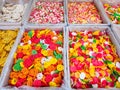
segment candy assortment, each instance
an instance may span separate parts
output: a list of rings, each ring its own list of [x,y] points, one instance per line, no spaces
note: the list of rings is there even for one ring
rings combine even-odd
[[[107,14],[112,23],[116,24],[120,24],[120,4],[116,5],[111,5],[106,3],[105,5],[104,3],[104,7]]]
[[[64,23],[64,7],[62,2],[48,2],[50,1],[44,2],[39,1],[35,3],[35,5],[32,10],[30,16],[29,21],[30,23],[45,24],[53,24]]]
[[[93,4],[95,3],[87,2],[69,2],[68,5],[68,20],[70,24],[98,24],[102,23],[102,21],[99,13],[95,5]]]
[[[4,71],[1,75],[0,79],[1,79],[0,87],[10,87],[20,89],[35,89],[36,87],[40,87],[37,89],[46,89],[44,90],[53,89],[50,87],[56,87],[56,89],[66,90],[71,89],[99,88],[120,88],[120,59],[116,49],[116,46],[112,43],[110,35],[108,28],[103,30],[99,30],[102,26],[98,29],[94,29],[84,26],[88,29],[81,29],[83,28],[73,30],[72,25],[76,28],[75,24],[83,24],[82,27],[85,24],[90,24],[94,25],[99,24],[101,25],[108,21],[102,11],[97,0],[91,2],[87,0],[80,1],[80,0],[75,1],[75,0],[32,0],[25,0],[25,2],[30,1],[28,2],[29,6],[29,11],[27,11],[25,16],[24,16],[27,6],[28,5],[23,3],[17,4],[7,3],[1,2],[5,5],[1,8],[0,15],[0,22],[7,22],[10,24],[15,25],[16,22],[20,23],[24,18],[26,22],[23,22],[20,27],[25,30],[21,30],[18,34],[18,29],[14,30],[8,29],[10,30],[0,30],[0,74],[4,66]],[[106,12],[113,23],[118,24],[120,23],[120,6],[119,4],[115,6],[107,4],[104,4],[104,9],[105,7]],[[17,36],[20,40],[15,43],[15,47],[11,51],[15,56],[8,58],[9,62],[6,69],[4,64],[13,45]],[[67,26],[68,31],[62,29]],[[45,28],[42,27],[36,28],[43,24]],[[52,25],[51,28],[47,28],[48,25]],[[67,34],[68,36],[68,46],[67,43]],[[57,24],[59,28],[55,28],[56,27]],[[66,18],[68,20],[66,23]],[[22,2],[21,0],[17,1]]]
[[[108,88],[113,87],[120,88],[120,59],[118,55],[117,56],[116,48],[112,43],[108,34],[106,30],[97,30],[93,31],[92,29],[85,29],[87,30],[75,31],[77,30],[71,31],[69,33],[69,59],[70,75],[71,87],[74,88]]]
[[[17,36],[18,30],[17,29],[15,30],[0,30],[0,74],[1,72],[5,62],[12,47],[14,43]]]
[[[63,82],[64,69],[63,60],[63,53],[62,55],[63,47],[63,32],[59,30],[54,31],[50,29],[33,29],[31,30],[27,30],[25,31],[21,40],[20,44],[19,44],[15,54],[14,55],[14,63],[12,69],[12,70],[10,73],[9,80],[9,84],[18,87],[24,85],[36,87],[46,87],[50,86],[55,87],[60,87]]]
[[[0,14],[0,22],[8,22],[12,23],[13,21],[13,23],[17,22],[21,22],[22,20],[22,18],[26,9],[27,5],[28,4],[23,5],[19,4],[15,4],[10,3],[6,4],[2,7],[2,10]]]

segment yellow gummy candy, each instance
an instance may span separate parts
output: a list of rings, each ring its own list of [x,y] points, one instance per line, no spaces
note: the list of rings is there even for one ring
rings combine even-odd
[[[51,81],[50,83],[49,81],[49,85],[55,87],[57,86],[55,82]]]
[[[17,83],[17,79],[15,78],[14,77],[11,81],[11,84],[14,85]]]
[[[57,63],[57,59],[55,58],[51,58],[49,62],[52,64],[56,64]]]
[[[45,62],[44,64],[44,68],[48,68],[51,64],[49,62]]]
[[[99,35],[100,31],[101,30],[96,30],[98,31],[93,32],[93,35]]]
[[[104,4],[104,6],[109,7],[111,5],[107,4]]]
[[[93,78],[95,75],[95,67],[91,65],[89,71],[90,74]]]
[[[70,53],[73,53],[74,51],[74,49],[72,48],[70,48]]]
[[[62,65],[57,65],[57,69],[58,71],[62,71],[64,68],[64,66]]]
[[[76,58],[78,60],[82,62],[84,61],[84,57],[80,56]]]
[[[80,77],[80,73],[79,72],[75,72],[75,77],[78,78]]]
[[[76,50],[73,54],[73,56],[76,56],[74,57],[78,56],[78,54]]]
[[[48,56],[48,51],[47,50],[43,50],[42,48],[41,52],[44,56]]]
[[[80,47],[81,46],[81,42],[80,44],[79,42],[75,44],[74,49],[76,49]]]
[[[120,88],[120,82],[117,81],[116,84],[116,88]]]
[[[111,70],[112,69],[116,66],[115,65],[113,62],[112,64],[108,64],[108,66]]]

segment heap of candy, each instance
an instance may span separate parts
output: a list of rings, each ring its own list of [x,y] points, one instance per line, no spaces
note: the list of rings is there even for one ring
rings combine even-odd
[[[0,14],[0,21],[3,22],[11,22],[9,23],[16,22],[21,22],[22,20],[22,18],[26,9],[27,5],[27,4],[22,5],[20,4],[15,4],[15,5],[11,3],[7,4],[5,4],[2,8],[2,12]]]
[[[0,30],[0,74],[1,72],[5,62],[12,47],[12,45],[13,45],[15,40],[17,36],[18,30],[17,29],[15,30]]]
[[[64,12],[63,3],[61,2],[43,2],[39,1],[35,3],[35,7],[32,9],[29,20],[30,23],[44,24],[53,23],[51,24],[63,23],[64,21]]]
[[[107,14],[109,18],[112,22],[112,23],[116,24],[120,24],[120,4],[116,5],[104,4],[104,7]]]
[[[14,56],[14,62],[11,73],[10,74],[9,80],[9,84],[15,86],[20,87],[18,86],[24,85],[36,87],[42,87],[53,86],[57,87],[61,86],[63,78],[63,74],[64,74],[63,70],[64,70],[63,62],[62,58],[63,58],[62,52],[63,48],[63,32],[61,31],[53,31],[49,29],[38,29],[34,30],[27,30],[25,31],[21,40],[21,42],[18,46],[17,50]]]
[[[94,31],[90,30],[86,30],[82,31],[73,31],[69,32],[69,51],[70,73],[71,87],[74,88],[102,88],[115,87],[120,88],[120,59],[117,54],[116,52],[116,48],[115,47],[110,40],[110,38],[105,30],[102,31],[98,30]]]
[[[72,2],[68,3],[68,15],[69,23],[76,24],[97,24],[102,23],[102,21],[99,13],[98,12],[97,8],[95,7],[94,3],[88,2]]]

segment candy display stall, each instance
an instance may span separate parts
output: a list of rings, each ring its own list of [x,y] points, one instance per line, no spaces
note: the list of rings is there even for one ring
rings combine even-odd
[[[0,90],[77,90],[108,90],[106,89],[115,90],[120,90],[120,40],[119,12],[119,4],[120,0],[0,0],[0,70],[2,70],[0,78]],[[113,22],[115,18],[115,23]],[[111,18],[112,22],[109,18]]]

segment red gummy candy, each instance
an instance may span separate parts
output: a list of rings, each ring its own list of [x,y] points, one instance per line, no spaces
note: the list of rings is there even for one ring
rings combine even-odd
[[[53,74],[52,77],[58,77],[58,74]]]
[[[79,70],[83,69],[84,65],[85,64],[80,64],[78,65],[77,66],[77,70]]]
[[[114,82],[108,82],[108,84],[110,87],[114,87]]]
[[[51,50],[55,50],[57,46],[56,44],[52,43],[50,43],[49,47]]]
[[[71,72],[75,72],[77,70],[76,66],[71,66],[70,69]]]
[[[42,84],[40,80],[36,80],[33,82],[33,86],[36,87],[40,87]]]
[[[48,82],[52,81],[53,77],[50,75],[46,75],[45,81],[48,83]]]
[[[78,81],[77,80],[75,87],[76,88],[82,88],[82,83],[81,83]]]
[[[21,52],[17,53],[17,58],[21,58],[25,55]]]
[[[102,83],[102,87],[106,87],[108,84],[109,83],[105,80],[103,80]]]
[[[32,65],[33,61],[32,60],[28,58],[29,59],[25,59],[23,63],[26,68],[30,67]]]
[[[25,78],[23,79],[19,79],[16,84],[16,87],[22,86],[26,79]]]
[[[34,35],[31,39],[32,43],[39,43],[40,41],[40,39],[39,39],[35,36]]]
[[[96,58],[102,58],[103,54],[102,56],[102,53],[97,53],[96,56]]]

